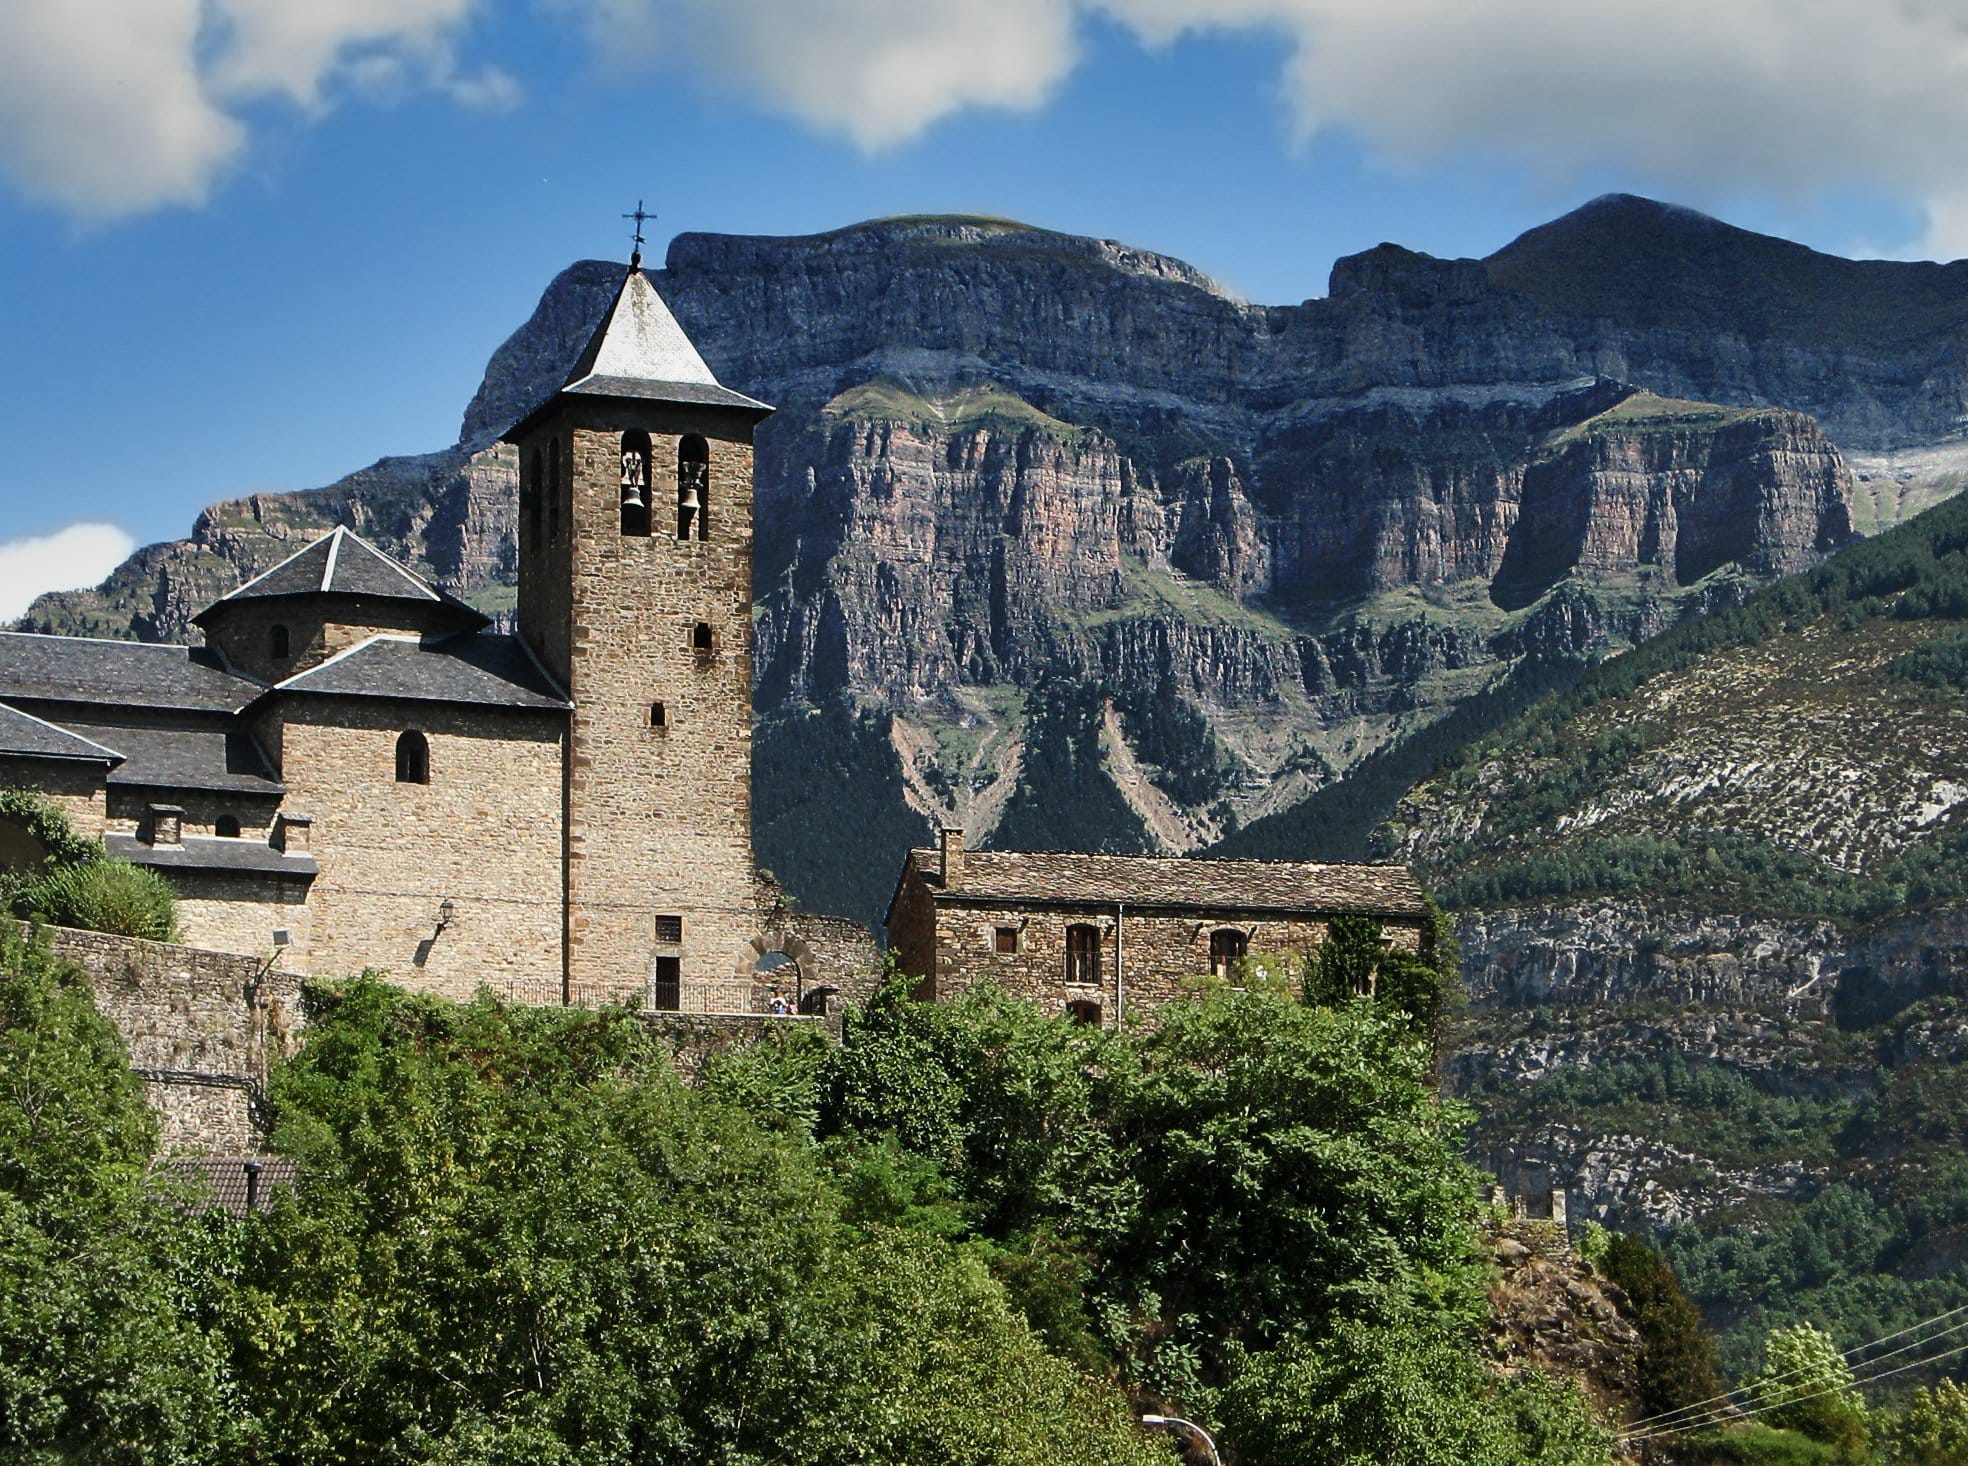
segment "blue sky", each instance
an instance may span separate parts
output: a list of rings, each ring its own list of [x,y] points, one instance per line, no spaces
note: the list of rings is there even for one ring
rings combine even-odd
[[[1482,254],[1603,190],[1644,191],[1836,252],[1948,257],[1968,251],[1968,166],[1955,160],[1968,112],[1955,78],[1968,54],[1968,0],[1657,0],[1640,20],[1551,0],[312,0],[7,0],[0,26],[0,419],[9,447],[0,477],[0,617],[35,590],[95,580],[127,545],[182,535],[211,500],[323,484],[380,456],[446,445],[488,355],[569,261],[626,253],[621,213],[642,196],[657,211],[650,256],[681,229],[796,234],[903,212],[978,211],[1125,241],[1183,257],[1252,299],[1276,304],[1322,294],[1333,258],[1389,239],[1439,255]]]

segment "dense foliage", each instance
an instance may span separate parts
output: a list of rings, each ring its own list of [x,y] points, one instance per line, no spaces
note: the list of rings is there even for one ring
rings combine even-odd
[[[1434,1098],[1428,1042],[1405,1012],[1360,998],[1312,1009],[1281,990],[1212,991],[1138,1034],[1089,1031],[984,990],[950,1006],[917,1005],[890,987],[833,1048],[801,1025],[713,1061],[699,1087],[684,1086],[639,1018],[416,998],[368,979],[315,992],[307,1047],[273,1082],[277,1146],[301,1161],[301,1181],[264,1216],[237,1219],[175,1203],[148,1164],[153,1135],[112,1032],[41,951],[15,943],[0,956],[0,1085],[43,1098],[0,1116],[0,1435],[10,1459],[481,1462],[1168,1462],[1169,1443],[1129,1417],[1164,1402],[1217,1424],[1247,1462],[1605,1461],[1603,1437],[1571,1390],[1498,1378],[1473,1361],[1485,1274],[1473,1228],[1473,1176],[1457,1158],[1464,1115]],[[1331,1389],[1348,1405],[1301,1420],[1297,1402]]]
[[[46,854],[40,863],[0,872],[0,904],[17,916],[63,926],[159,941],[177,940],[176,894],[167,880],[152,870],[107,858],[100,843],[80,837],[60,810],[36,793],[0,788],[0,821],[27,835]]]
[[[1156,847],[1141,819],[1121,793],[1105,765],[1099,744],[1108,692],[1099,682],[1082,682],[1062,673],[1044,676],[1029,693],[1023,758],[1018,783],[990,840],[994,848],[1010,850],[1053,850],[1063,847],[1062,832],[1070,832],[1070,845],[1079,850],[1118,854],[1151,854]]]
[[[1952,623],[1968,617],[1968,498],[1958,497],[1731,607],[1691,621],[1585,673],[1570,691],[1545,700],[1500,731],[1447,756],[1434,799],[1480,798],[1484,824],[1479,837],[1443,855],[1434,885],[1445,904],[1458,908],[1626,893],[1686,904],[1870,922],[1897,909],[1968,897],[1968,831],[1945,826],[1885,865],[1858,876],[1763,838],[1724,829],[1675,837],[1593,830],[1558,838],[1551,833],[1560,817],[1588,801],[1668,731],[1628,718],[1609,723],[1587,714],[1628,698],[1646,684],[1706,657],[1823,622],[1850,629],[1869,622],[1936,623],[1929,643],[1894,660],[1882,685],[1913,682],[1941,696],[1960,696],[1964,641]]]
[[[1626,1293],[1643,1344],[1638,1405],[1642,1417],[1658,1416],[1713,1399],[1722,1393],[1717,1352],[1698,1310],[1661,1254],[1638,1237],[1615,1233],[1607,1239],[1600,1265],[1608,1279]]]

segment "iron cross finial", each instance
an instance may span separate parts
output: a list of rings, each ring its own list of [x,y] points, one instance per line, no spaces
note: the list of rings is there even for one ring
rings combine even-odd
[[[644,210],[643,200],[639,199],[635,211],[621,216],[626,220],[633,220],[635,225],[631,262],[631,269],[640,269],[641,249],[644,243],[643,224],[657,216]]]

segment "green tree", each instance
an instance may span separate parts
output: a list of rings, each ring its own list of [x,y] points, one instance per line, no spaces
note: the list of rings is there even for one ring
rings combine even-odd
[[[1943,1380],[1931,1387],[1916,1388],[1902,1410],[1892,1417],[1883,1431],[1885,1458],[1899,1466],[1968,1466],[1968,1390],[1954,1380]]]
[[[223,1251],[224,1222],[191,1219],[154,1192],[148,1168],[157,1131],[115,1028],[97,1011],[81,975],[54,962],[44,943],[0,922],[0,1273],[0,1455],[11,1461],[191,1462],[211,1459],[225,1436],[221,1359],[201,1329],[195,1298],[206,1264]]]
[[[1863,1459],[1867,1436],[1868,1412],[1850,1369],[1830,1335],[1807,1323],[1773,1330],[1766,1339],[1763,1370],[1748,1384],[1747,1394],[1766,1422],[1836,1446],[1858,1459]]]
[[[1722,1395],[1715,1344],[1692,1300],[1687,1296],[1665,1258],[1643,1240],[1617,1232],[1606,1239],[1601,1267],[1610,1281],[1626,1293],[1643,1345],[1638,1406],[1642,1416],[1658,1415]]]
[[[1551,1382],[1533,1368],[1507,1379],[1488,1370],[1468,1334],[1434,1319],[1380,1324],[1343,1322],[1318,1344],[1295,1344],[1249,1359],[1225,1394],[1221,1407],[1226,1437],[1235,1440],[1240,1458],[1261,1466],[1535,1466],[1609,1466],[1611,1440],[1576,1390]]]

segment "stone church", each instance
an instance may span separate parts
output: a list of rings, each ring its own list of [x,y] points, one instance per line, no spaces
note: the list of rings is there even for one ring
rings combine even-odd
[[[517,634],[496,634],[487,618],[340,527],[199,613],[200,647],[0,633],[0,785],[38,789],[115,856],[163,871],[181,893],[180,919],[191,946],[278,957],[285,972],[343,975],[378,967],[404,985],[463,998],[483,983],[521,1002],[584,1003],[639,997],[652,1008],[753,1012],[765,983],[754,972],[762,953],[789,956],[801,987],[837,986],[874,968],[873,943],[853,924],[793,915],[756,874],[750,838],[753,430],[772,409],[719,383],[636,263],[562,387],[506,433],[521,460]],[[30,831],[0,823],[0,865],[39,857]]]

